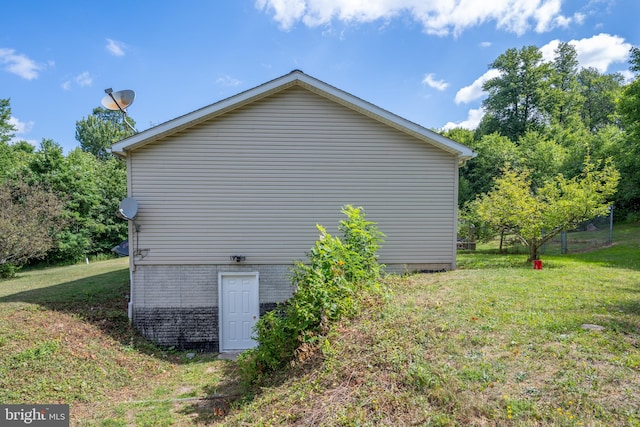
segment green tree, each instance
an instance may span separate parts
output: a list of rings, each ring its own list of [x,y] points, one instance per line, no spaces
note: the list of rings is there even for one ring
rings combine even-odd
[[[578,90],[582,98],[582,105],[580,109],[580,116],[585,126],[589,131],[594,132],[605,126],[618,123],[616,115],[616,103],[621,91],[623,77],[619,74],[603,74],[594,68],[582,68],[578,74],[577,79],[579,84]]]
[[[546,109],[552,120],[560,125],[564,125],[579,119],[580,109],[583,102],[579,87],[578,75],[579,65],[575,48],[570,43],[560,43],[556,49],[554,59],[551,64],[550,83],[549,89],[545,96]]]
[[[475,159],[472,159],[465,163],[464,167],[460,168],[459,174],[458,195],[458,202],[459,206],[463,206],[468,201],[472,200],[476,194],[475,183],[470,178],[470,170],[473,166]],[[450,139],[475,149],[475,132],[471,130],[463,128],[454,128],[449,130],[439,132],[444,136]]]
[[[32,157],[29,165],[29,169],[33,174],[33,178],[39,182],[46,182],[55,186],[56,182],[60,177],[60,172],[63,167],[65,159],[62,146],[51,139],[43,139],[38,149]]]
[[[98,162],[96,172],[96,189],[99,196],[97,204],[92,211],[93,216],[95,223],[100,225],[92,233],[93,247],[94,253],[101,253],[106,252],[127,238],[127,233],[128,227],[127,222],[115,216],[115,213],[119,206],[120,201],[127,196],[126,179],[126,167],[123,162],[114,158],[104,161]]]
[[[20,266],[30,260],[43,258],[55,245],[54,235],[64,226],[64,220],[61,214],[62,204],[55,194],[38,185],[30,185],[19,176],[16,180],[7,180],[0,184],[0,274],[7,276],[13,275],[13,269],[6,266]]]
[[[627,137],[617,157],[622,176],[621,192],[619,200],[622,208],[628,212],[640,212],[640,75],[636,74],[635,80],[625,87],[619,99],[618,108]],[[632,47],[630,69],[636,73],[640,73],[640,49]]]
[[[636,140],[640,140],[640,48],[631,48],[631,58],[630,69],[638,74],[632,82],[624,88],[619,101],[619,110],[622,116],[622,122],[629,136]]]
[[[479,219],[490,225],[496,230],[510,230],[529,250],[529,261],[539,259],[541,246],[562,231],[573,228],[582,221],[606,213],[612,196],[615,194],[620,175],[612,163],[608,163],[600,170],[596,170],[594,165],[587,160],[580,176],[568,179],[561,175],[548,180],[539,188],[533,189],[530,175],[527,171],[519,172],[509,168],[504,169],[502,175],[496,179],[493,189],[488,193],[480,196],[473,204],[473,209]]]
[[[630,50],[630,61],[629,59],[630,66],[630,70],[635,73],[640,73],[640,48],[636,47],[632,47]]]
[[[571,177],[575,176],[581,172],[586,158],[590,155],[592,134],[588,131],[580,121],[571,121],[563,125],[556,123],[550,125],[543,134],[546,138],[553,141],[563,149],[564,153],[560,167],[557,172],[561,172],[566,177]]]
[[[547,121],[544,102],[546,94],[549,88],[550,64],[543,62],[541,53],[536,46],[526,46],[519,50],[514,48],[509,49],[498,57],[489,67],[499,70],[500,75],[485,82],[483,88],[489,94],[482,104],[486,112],[480,127],[484,134],[498,132],[515,142],[529,130],[540,130]]]
[[[8,99],[0,99],[0,182],[11,176],[16,166],[16,161],[14,148],[10,142],[14,136],[15,128],[10,122],[11,115],[10,100]]]
[[[10,140],[14,137],[16,128],[10,123],[11,114],[10,100],[8,99],[0,99],[0,143],[8,144]]]
[[[118,111],[107,110],[101,107],[96,107],[91,115],[76,122],[76,139],[80,144],[83,151],[91,153],[100,159],[106,159],[112,156],[108,151],[112,144],[133,135],[133,131],[128,127],[124,120],[124,116]],[[128,121],[135,127],[135,122],[128,116]]]
[[[30,144],[24,141],[19,141],[11,144],[0,142],[0,182],[11,178],[26,172],[33,156],[35,148]]]
[[[562,172],[568,157],[567,150],[555,140],[539,132],[530,131],[518,140],[519,170],[529,170],[533,188],[538,188],[544,185],[547,180]],[[499,176],[502,170],[494,174],[494,177]]]
[[[475,198],[477,194],[481,194],[490,190],[493,178],[498,175],[503,167],[508,164],[514,167],[519,167],[520,157],[518,146],[508,138],[497,133],[483,136],[479,141],[473,141],[467,142],[472,149],[477,153],[477,157],[470,160],[466,163],[465,167],[460,169],[460,175],[459,205],[461,206]]]
[[[619,161],[616,157],[623,151],[623,147],[626,141],[626,132],[621,128],[614,125],[608,125],[599,129],[590,139],[590,152],[593,158],[600,161],[609,158],[615,159],[614,160],[617,165]]]
[[[47,255],[47,262],[78,261],[89,255],[105,252],[126,238],[127,223],[118,219],[114,214],[120,200],[126,196],[126,174],[124,164],[116,159],[99,159],[92,154],[78,149],[73,150],[65,157],[60,146],[52,140],[43,140],[39,150],[34,154],[30,165],[31,181],[45,185],[52,189],[64,203],[62,212],[67,221],[66,227],[58,231],[56,248]]]

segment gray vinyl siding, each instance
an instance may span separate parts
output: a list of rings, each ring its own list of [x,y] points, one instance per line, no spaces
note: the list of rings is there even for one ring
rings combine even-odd
[[[455,265],[455,236],[457,160],[453,155],[300,87],[294,87],[137,149],[129,153],[130,193],[140,203],[137,221],[141,232],[130,237],[135,249],[147,250],[145,258],[136,257],[135,265],[180,264],[228,264],[230,255],[244,255],[248,264],[287,264],[296,259],[302,259],[317,237],[316,223],[327,226],[330,232],[336,232],[337,221],[343,218],[339,211],[345,203],[364,207],[370,219],[388,236],[380,252],[381,262],[391,264],[429,263]]]

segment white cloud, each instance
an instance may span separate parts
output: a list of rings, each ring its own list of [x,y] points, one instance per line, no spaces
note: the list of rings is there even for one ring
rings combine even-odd
[[[114,56],[124,56],[125,54],[126,44],[122,42],[107,38],[107,45],[104,47]]]
[[[582,13],[575,13],[572,20],[578,24],[583,24],[586,18],[586,15]]]
[[[579,61],[582,67],[593,67],[597,69],[601,72],[606,72],[609,66],[613,63],[623,63],[628,60],[628,55],[632,45],[624,42],[623,38],[602,33],[587,39],[573,40],[570,42],[576,49]]]
[[[306,0],[256,0],[255,6],[261,10],[268,10],[273,11],[275,20],[280,24],[281,28],[287,30],[292,28],[296,22],[304,16],[306,7]]]
[[[468,116],[466,120],[457,123],[453,122],[449,122],[444,125],[442,129],[446,131],[455,128],[464,128],[472,130],[478,127],[485,113],[483,109],[479,108],[480,109],[470,109],[468,112]]]
[[[27,134],[30,132],[34,125],[33,121],[24,122],[15,117],[11,116],[8,121],[15,129],[15,135],[9,143],[16,143],[20,141],[25,141],[35,147],[37,146],[37,141],[30,139],[25,139],[19,135]]]
[[[584,14],[577,12],[572,17],[566,17],[560,14],[562,0],[551,0],[543,3],[538,10],[534,13],[537,23],[535,30],[539,33],[547,32],[556,27],[567,28],[573,23],[580,25],[584,22],[585,18]]]
[[[82,73],[75,77],[75,82],[81,87],[91,86],[93,82],[93,78],[90,74],[90,73],[86,71]]]
[[[576,23],[574,24],[580,25],[584,23],[586,15],[577,12],[571,17],[567,17],[560,15],[556,16],[554,19],[555,26],[564,28],[568,28],[571,24]]]
[[[27,80],[32,80],[37,78],[40,70],[44,68],[43,66],[38,64],[33,60],[22,54],[17,54],[14,49],[0,48],[0,62],[6,64],[5,69],[9,72],[17,75]]]
[[[223,86],[232,87],[236,87],[240,85],[242,83],[241,80],[237,79],[227,75],[220,77],[216,80],[216,83]]]
[[[421,23],[426,33],[443,36],[451,34],[458,35],[469,28],[489,22],[495,22],[496,28],[521,35],[533,27],[538,32],[546,32],[557,26],[567,26],[578,17],[568,18],[561,15],[561,0],[495,0],[489,1],[467,0],[392,0],[256,0],[255,4],[258,9],[272,13],[275,21],[285,30],[291,29],[299,21],[310,27],[330,24],[333,19],[345,22],[370,22],[378,20],[389,20],[400,15],[408,14]]]
[[[456,93],[455,100],[456,104],[464,103],[468,103],[472,101],[476,100],[482,97],[486,94],[483,90],[482,87],[485,82],[493,78],[498,77],[501,73],[496,69],[490,69],[477,79],[470,85],[462,88]]]
[[[492,43],[487,41],[480,43],[480,47],[487,48],[493,45],[492,44]]]
[[[553,62],[555,55],[555,51],[560,44],[560,40],[556,39],[549,42],[545,45],[539,48],[542,55],[542,60],[545,62]]]
[[[448,86],[449,84],[443,80],[435,80],[434,76],[436,75],[432,73],[429,74],[425,75],[424,79],[423,79],[422,83],[426,84],[431,87],[441,91],[445,90]]]
[[[80,87],[88,87],[92,86],[93,82],[93,76],[87,71],[85,71],[70,79],[63,81],[61,84],[62,89],[66,91],[71,90],[74,83]]]
[[[592,67],[601,72],[606,72],[612,63],[622,63],[627,61],[629,52],[632,45],[625,42],[623,38],[602,33],[589,38],[568,41],[576,50],[578,61],[581,67]],[[553,61],[556,50],[560,42],[559,40],[553,40],[540,48],[544,61]]]
[[[624,70],[619,72],[619,74],[621,74],[624,80],[624,84],[628,84],[632,82],[635,78],[635,74],[632,71],[628,70]]]
[[[31,121],[27,122],[23,122],[18,119],[15,117],[11,116],[9,120],[8,119],[9,124],[13,126],[15,129],[15,133],[18,134],[25,134],[29,132],[30,132],[34,125],[34,122]]]

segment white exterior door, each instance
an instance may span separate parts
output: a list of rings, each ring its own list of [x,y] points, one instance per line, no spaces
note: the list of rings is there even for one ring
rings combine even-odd
[[[239,273],[221,272],[218,276],[220,288],[219,298],[220,352],[243,350],[255,347],[257,342],[252,339],[253,328],[259,317],[259,286],[258,273]]]

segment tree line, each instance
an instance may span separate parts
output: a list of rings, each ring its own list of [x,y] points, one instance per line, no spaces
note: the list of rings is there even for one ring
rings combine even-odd
[[[14,275],[17,268],[27,263],[42,262],[49,264],[71,263],[83,260],[87,257],[106,253],[127,238],[127,223],[114,216],[120,200],[126,196],[126,171],[124,162],[116,158],[108,152],[108,147],[131,134],[119,113],[99,108],[94,109],[92,114],[76,122],[76,138],[81,145],[65,155],[61,146],[51,139],[43,139],[37,148],[24,141],[12,142],[15,130],[9,121],[11,114],[9,99],[1,99],[0,104],[0,209],[0,276],[10,277]]]
[[[486,81],[483,88],[488,94],[482,105],[485,114],[476,130],[456,128],[442,133],[446,136],[471,147],[478,155],[462,168],[459,183],[459,203],[462,217],[474,224],[481,237],[490,238],[501,232],[513,234],[530,248],[530,259],[538,259],[540,246],[560,231],[569,230],[580,222],[607,212],[610,204],[615,204],[618,219],[640,220],[640,49],[633,47],[630,52],[630,69],[636,77],[628,84],[620,73],[603,73],[594,68],[580,68],[575,47],[568,43],[560,43],[555,51],[553,60],[545,62],[539,49],[534,46],[508,49],[488,66],[498,71],[496,76]]]
[[[506,230],[520,234],[523,242],[533,248],[531,258],[537,257],[536,249],[541,241],[539,229],[559,231],[588,214],[601,213],[610,201],[614,203],[619,216],[629,219],[640,219],[640,48],[631,48],[630,69],[636,77],[628,84],[619,73],[603,73],[594,68],[580,68],[574,47],[568,43],[559,43],[552,61],[544,61],[541,51],[535,46],[508,49],[488,66],[498,71],[497,76],[483,83],[488,97],[483,101],[484,117],[476,130],[457,128],[441,133],[472,148],[479,154],[460,169],[459,202],[462,216],[485,226],[488,234]],[[96,108],[90,115],[76,122],[76,138],[80,146],[65,155],[61,146],[53,140],[44,138],[37,149],[25,141],[12,142],[16,132],[10,121],[11,111],[9,99],[0,99],[0,273],[8,276],[19,266],[36,261],[50,263],[74,262],[108,251],[127,237],[127,224],[114,215],[120,200],[126,196],[126,174],[124,162],[113,157],[108,150],[112,144],[132,134],[119,112]]]

